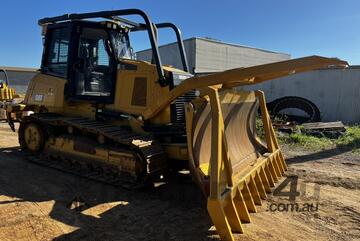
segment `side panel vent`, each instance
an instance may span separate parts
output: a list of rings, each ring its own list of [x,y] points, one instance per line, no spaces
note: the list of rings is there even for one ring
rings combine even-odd
[[[146,106],[147,102],[147,78],[143,77],[138,77],[134,79],[134,84],[133,89],[132,100],[131,105],[140,106]]]
[[[194,90],[192,90],[182,96],[178,97],[172,105],[171,103],[171,122],[174,123],[185,123],[185,103],[187,103],[191,101],[196,98],[196,91]]]

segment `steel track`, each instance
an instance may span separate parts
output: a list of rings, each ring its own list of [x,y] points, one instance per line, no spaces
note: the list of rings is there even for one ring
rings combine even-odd
[[[153,179],[159,177],[161,173],[165,171],[167,167],[167,162],[165,153],[160,145],[149,135],[134,133],[130,128],[122,127],[80,117],[66,117],[55,114],[43,113],[32,115],[23,120],[22,124],[33,122],[40,123],[50,137],[54,129],[61,127],[71,127],[91,136],[97,136],[101,135],[105,137],[107,143],[111,143],[119,146],[127,152],[132,152],[138,157],[134,161],[141,163],[145,172],[141,177],[135,179],[131,178],[129,173],[117,171],[116,173],[107,170],[114,170],[114,165],[103,164],[105,162],[87,161],[79,160],[75,158],[70,159],[62,156],[57,153],[55,154],[46,150],[37,155],[31,155],[27,157],[29,161],[65,172],[115,186],[120,186],[127,189],[134,189],[148,184]]]

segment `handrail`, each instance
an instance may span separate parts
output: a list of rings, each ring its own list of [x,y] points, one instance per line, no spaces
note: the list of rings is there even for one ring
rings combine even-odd
[[[160,23],[154,25],[158,28],[169,28],[173,29],[176,35],[177,41],[178,46],[182,63],[183,67],[183,69],[185,72],[189,72],[189,68],[187,59],[184,46],[182,37],[180,29],[175,25],[171,23]]]

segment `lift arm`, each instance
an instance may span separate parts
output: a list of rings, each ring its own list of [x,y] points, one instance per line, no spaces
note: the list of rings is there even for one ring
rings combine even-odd
[[[229,88],[238,86],[251,85],[274,79],[292,74],[310,71],[323,68],[336,67],[344,68],[348,66],[348,62],[333,58],[329,58],[317,56],[310,56],[301,58],[261,65],[245,68],[238,68],[204,76],[196,76],[185,80],[166,95],[159,96],[157,102],[145,111],[143,115],[144,119],[148,119],[151,118],[161,111],[162,109],[173,101],[178,97],[183,95],[189,91],[195,89],[201,89],[209,86],[220,85],[224,88]]]

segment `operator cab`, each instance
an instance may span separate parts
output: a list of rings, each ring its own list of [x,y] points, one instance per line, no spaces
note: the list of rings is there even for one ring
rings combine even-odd
[[[97,100],[101,102],[110,102],[113,98],[114,81],[115,79],[118,61],[122,59],[134,59],[134,55],[130,45],[128,33],[129,29],[114,22],[109,22],[69,21],[56,24],[46,25],[45,44],[42,65],[41,69],[43,73],[67,79],[68,83],[65,92],[67,96],[76,99],[86,99]]]
[[[169,28],[175,31],[176,36],[184,72],[188,72],[188,66],[180,30],[174,25],[170,23],[166,23],[154,24],[145,13],[137,9],[128,9],[124,10],[108,11],[79,14],[66,14],[61,16],[46,18],[39,20],[39,24],[43,27],[43,34],[45,37],[41,71],[44,74],[50,75],[66,79],[65,94],[66,98],[72,100],[89,100],[98,103],[113,103],[116,78],[116,74],[121,60],[127,59],[136,60],[130,44],[129,37],[129,32],[142,31],[147,31],[152,51],[152,64],[155,65],[158,77],[157,83],[162,87],[167,87],[171,89],[175,85],[176,73],[165,73],[160,57],[157,38],[157,31],[161,28]],[[134,22],[119,16],[136,15],[141,17],[144,21],[143,23]],[[106,19],[99,22],[93,21],[89,21],[89,19]]]

